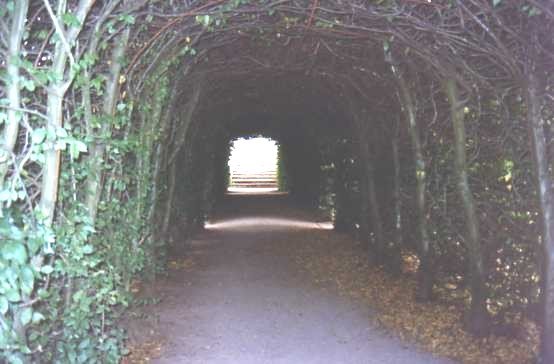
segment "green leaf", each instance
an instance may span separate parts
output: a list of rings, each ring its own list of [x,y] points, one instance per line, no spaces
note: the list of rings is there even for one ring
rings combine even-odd
[[[1,125],[7,121],[7,113],[3,112],[0,112],[0,125]]]
[[[86,245],[84,245],[82,249],[83,254],[89,254],[93,253],[94,249],[92,245],[88,244]]]
[[[4,283],[2,284],[9,283],[8,289],[11,287],[18,287],[18,282],[17,284],[19,274],[17,269],[13,267],[7,267],[9,268],[3,270],[0,274],[0,276],[4,279],[0,282]]]
[[[9,304],[8,299],[4,296],[0,296],[0,314],[5,315],[7,312],[9,308]]]
[[[29,267],[27,266],[22,268],[19,277],[20,279],[21,289],[24,294],[30,295],[32,292],[34,288],[34,277],[33,270]]]
[[[119,18],[119,20],[124,22],[126,24],[135,24],[135,18],[133,16],[126,14],[128,15],[121,15]]]
[[[62,20],[64,24],[70,27],[76,27],[80,26],[80,23],[78,19],[74,14],[70,13],[64,13],[62,16]]]
[[[39,312],[33,312],[32,318],[31,322],[34,324],[38,323],[44,320],[45,319],[44,315]]]
[[[46,265],[41,268],[41,272],[45,274],[51,274],[54,270],[54,268],[50,265]]]
[[[102,87],[104,80],[100,77],[95,77],[95,78],[91,80],[91,87],[93,87],[96,91],[97,93],[101,92]]]
[[[41,40],[45,40],[48,36],[49,32],[45,29],[38,31],[36,37]]]
[[[73,139],[70,139],[66,142],[69,144],[70,148],[70,154],[72,158],[73,159],[77,159],[79,156],[81,152],[86,152],[87,150],[87,145],[81,141]]]
[[[542,13],[542,12],[539,8],[532,6],[529,11],[528,16],[531,17],[535,16],[543,14]]]
[[[24,364],[24,363],[20,357],[19,354],[10,354],[8,357],[8,362],[11,364]]]
[[[0,330],[0,348],[5,348],[8,344],[8,340],[7,336],[8,334],[7,330]]]
[[[115,26],[114,28],[114,23],[112,22],[108,22],[110,23],[107,23],[108,34],[114,34],[116,30]]]
[[[23,87],[24,88],[31,92],[35,91],[35,85],[34,81],[27,79],[23,79],[22,78],[21,83]]]
[[[22,243],[16,242],[6,242],[2,248],[2,256],[7,260],[11,260],[16,262],[21,265],[25,264],[27,260],[27,255],[25,247]]]
[[[6,298],[11,302],[19,302],[21,299],[21,297],[18,290],[12,288],[7,291],[6,292]]]
[[[14,192],[8,189],[5,189],[0,191],[0,201],[11,201],[15,199]]]
[[[204,27],[208,27],[210,24],[212,20],[210,16],[211,15],[205,14],[207,15],[199,15],[195,17],[196,22],[203,25]]]
[[[59,127],[55,130],[55,132],[57,137],[60,138],[68,138],[69,136],[69,135],[66,129]]]
[[[31,307],[26,307],[21,311],[20,316],[20,321],[23,325],[27,325],[31,320],[33,315],[33,311]]]
[[[46,129],[42,127],[43,128],[38,128],[33,130],[32,135],[32,142],[35,144],[39,144],[43,142],[45,140],[46,136]]]

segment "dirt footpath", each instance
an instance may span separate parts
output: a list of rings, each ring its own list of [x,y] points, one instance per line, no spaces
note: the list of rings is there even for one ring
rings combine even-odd
[[[142,315],[129,324],[131,340],[155,342],[159,349],[152,363],[330,363],[450,363],[408,346],[387,334],[373,324],[373,313],[368,307],[340,295],[332,288],[314,284],[311,279],[294,261],[294,250],[305,243],[306,231],[330,228],[328,224],[317,222],[317,218],[287,204],[286,196],[231,196],[214,221],[207,225],[207,229],[189,242],[186,255],[172,260],[169,279],[154,286],[151,296],[159,298],[159,303],[145,306]]]

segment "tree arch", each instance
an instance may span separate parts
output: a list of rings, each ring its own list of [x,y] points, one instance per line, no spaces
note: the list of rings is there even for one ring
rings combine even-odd
[[[554,233],[552,185],[552,77],[554,46],[551,38],[554,10],[549,1],[338,1],[282,1],[222,0],[157,3],[153,1],[7,1],[0,11],[2,55],[0,181],[1,220],[0,297],[0,346],[10,362],[53,361],[118,361],[122,336],[114,321],[117,312],[126,304],[133,277],[143,275],[152,278],[163,269],[172,226],[186,217],[185,230],[201,224],[212,203],[221,196],[221,160],[226,157],[221,140],[254,128],[280,133],[288,152],[297,155],[307,140],[311,150],[301,162],[314,168],[305,176],[291,167],[291,182],[296,178],[300,196],[314,204],[326,200],[339,228],[356,233],[368,247],[372,261],[397,270],[401,250],[408,245],[416,248],[420,259],[419,299],[431,300],[438,269],[464,279],[471,297],[466,319],[469,331],[484,336],[491,316],[536,311],[543,328],[541,359],[548,364],[554,357],[554,276]],[[311,197],[300,187],[322,182]],[[415,242],[407,242],[410,232],[417,232]]]

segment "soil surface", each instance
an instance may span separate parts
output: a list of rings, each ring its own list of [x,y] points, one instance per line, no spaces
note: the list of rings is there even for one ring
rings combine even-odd
[[[306,243],[305,235],[311,230],[331,229],[330,223],[319,222],[317,216],[293,206],[285,195],[273,194],[269,195],[230,195],[205,230],[186,242],[181,256],[170,258],[170,276],[150,289],[148,294],[156,303],[143,306],[138,315],[127,324],[131,342],[157,347],[157,352],[151,356],[151,363],[330,363],[452,363],[418,350],[391,336],[374,324],[374,313],[371,308],[350,298],[341,296],[333,287],[315,283],[294,261],[294,250]]]

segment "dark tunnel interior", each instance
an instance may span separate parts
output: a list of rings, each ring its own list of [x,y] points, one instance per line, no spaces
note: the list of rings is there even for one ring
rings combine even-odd
[[[326,207],[333,215],[337,229],[352,230],[360,227],[358,220],[361,171],[360,145],[361,127],[371,129],[371,153],[379,154],[377,168],[387,168],[390,144],[385,140],[393,122],[381,112],[386,107],[400,108],[395,99],[394,91],[378,73],[385,72],[386,65],[380,56],[370,70],[352,63],[352,59],[339,57],[315,42],[315,52],[304,39],[289,40],[269,47],[252,41],[238,41],[243,50],[239,55],[233,52],[236,44],[213,51],[204,61],[194,66],[183,79],[183,86],[177,86],[171,113],[178,115],[191,115],[184,145],[176,159],[177,179],[184,182],[177,187],[177,201],[182,204],[178,210],[189,214],[178,218],[192,225],[201,225],[217,201],[222,198],[226,189],[226,166],[231,139],[244,136],[262,135],[278,141],[282,152],[281,161],[287,175],[287,188],[292,199],[302,205],[313,208]],[[382,193],[386,193],[388,182],[385,178],[377,183]],[[368,104],[365,98],[369,95],[375,95],[375,102]],[[372,83],[359,82],[359,78],[369,77]],[[371,57],[371,49],[364,49],[364,56]],[[197,101],[191,111],[191,100]],[[379,176],[391,174],[375,173]]]

